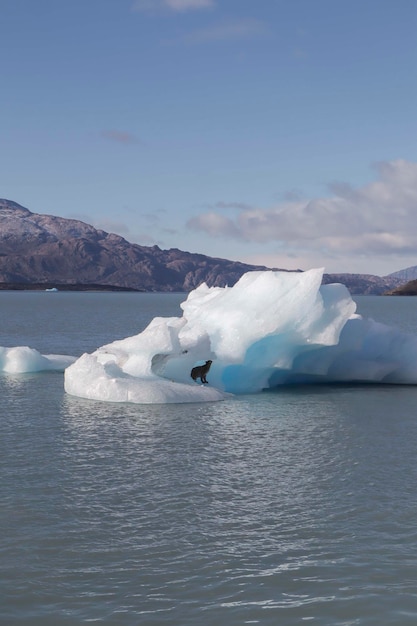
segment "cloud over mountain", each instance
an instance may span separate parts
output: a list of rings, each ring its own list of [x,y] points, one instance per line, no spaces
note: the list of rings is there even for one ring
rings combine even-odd
[[[375,167],[377,175],[374,181],[356,189],[346,183],[333,183],[329,185],[330,196],[309,200],[289,200],[267,209],[257,207],[243,208],[233,216],[225,215],[218,210],[211,210],[190,219],[187,224],[190,229],[204,232],[214,237],[222,237],[258,243],[274,242],[295,249],[325,250],[330,254],[335,252],[377,254],[408,254],[417,248],[417,224],[415,218],[417,206],[417,163],[401,160],[377,163]],[[217,204],[217,209],[223,205]]]

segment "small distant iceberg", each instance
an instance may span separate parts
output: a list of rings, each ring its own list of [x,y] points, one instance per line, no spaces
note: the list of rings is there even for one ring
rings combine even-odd
[[[47,371],[63,371],[76,360],[76,357],[64,355],[43,355],[36,350],[26,346],[18,346],[9,348],[0,346],[0,371],[11,374],[16,374]]]
[[[52,288],[46,288],[45,291],[48,292],[58,292],[58,288],[54,287]]]
[[[91,354],[84,354],[65,370],[65,391],[79,397],[116,402],[153,403],[175,403],[223,400],[233,394],[254,393],[288,384],[307,383],[361,382],[417,384],[417,338],[356,314],[356,304],[343,284],[322,285],[323,268],[297,273],[270,271],[246,273],[232,288],[209,287],[205,284],[192,291],[181,305],[183,317],[155,318],[141,334],[105,345]],[[191,368],[208,359],[213,361],[208,377],[208,385],[197,384],[190,379]]]

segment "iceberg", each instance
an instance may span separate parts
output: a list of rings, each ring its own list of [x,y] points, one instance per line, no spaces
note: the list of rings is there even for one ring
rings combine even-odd
[[[36,350],[26,346],[17,346],[8,348],[0,346],[0,371],[11,374],[15,374],[46,371],[50,370],[62,371],[76,360],[76,357],[64,355],[43,355]]]
[[[65,370],[64,383],[66,392],[79,397],[116,402],[153,403],[172,403],[218,401],[228,398],[231,394],[254,393],[291,384],[350,382],[417,384],[417,338],[356,314],[356,305],[346,287],[341,284],[322,285],[323,267],[300,273],[277,271],[256,271],[247,273],[232,287],[208,287],[205,283],[192,291],[181,305],[183,317],[155,318],[140,334],[102,346],[91,354],[84,354]],[[207,385],[196,383],[190,377],[191,368],[212,359]]]

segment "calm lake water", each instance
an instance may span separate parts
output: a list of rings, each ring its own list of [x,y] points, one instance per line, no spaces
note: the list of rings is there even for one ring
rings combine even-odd
[[[64,394],[62,374],[52,372],[33,375],[0,375],[0,585],[0,625],[72,626],[92,622],[111,626],[240,626],[245,624],[276,625],[365,626],[416,625],[417,621],[417,387],[364,385],[308,386],[239,397],[221,403],[173,405],[119,405],[83,400]],[[138,333],[155,316],[181,315],[179,305],[185,295],[0,292],[0,346],[28,345],[44,353],[81,354],[113,340]],[[357,299],[360,313],[417,334],[417,298],[361,297]]]

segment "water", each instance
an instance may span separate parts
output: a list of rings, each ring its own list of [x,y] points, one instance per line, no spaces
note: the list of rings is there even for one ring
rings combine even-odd
[[[417,621],[416,569],[417,565],[417,387],[368,385],[308,386],[240,397],[221,403],[159,406],[119,405],[83,400],[64,394],[62,374],[52,373],[0,377],[1,465],[0,504],[0,625],[73,626],[91,622],[115,626],[202,626],[281,625],[359,626],[415,625]],[[183,295],[140,294],[0,293],[0,345],[28,345],[43,352],[79,354],[141,330],[155,315],[178,315]],[[358,297],[359,312],[415,333],[417,298]]]

